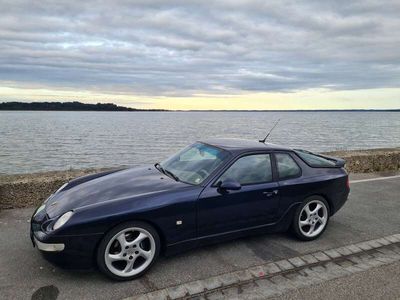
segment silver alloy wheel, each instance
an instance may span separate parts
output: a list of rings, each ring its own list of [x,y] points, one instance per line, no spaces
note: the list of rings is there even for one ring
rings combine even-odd
[[[325,227],[327,223],[328,217],[328,211],[326,205],[322,201],[318,200],[312,200],[306,204],[303,208],[300,213],[298,222],[299,224],[299,228],[302,234],[307,237],[314,237],[321,233]]]
[[[133,227],[131,228],[127,228],[119,232],[111,238],[106,247],[104,256],[105,258],[105,263],[110,272],[118,276],[125,277],[135,276],[147,268],[151,263],[154,258],[156,245],[153,236],[145,229],[138,227]]]

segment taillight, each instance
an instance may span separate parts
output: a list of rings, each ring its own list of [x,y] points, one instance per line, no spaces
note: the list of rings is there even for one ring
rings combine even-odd
[[[349,190],[350,188],[350,183],[349,176],[347,176],[346,185]]]

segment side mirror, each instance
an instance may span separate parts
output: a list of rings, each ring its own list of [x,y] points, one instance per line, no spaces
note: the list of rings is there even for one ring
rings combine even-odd
[[[238,181],[231,179],[226,179],[219,184],[219,188],[223,190],[239,190],[241,189],[241,185]]]

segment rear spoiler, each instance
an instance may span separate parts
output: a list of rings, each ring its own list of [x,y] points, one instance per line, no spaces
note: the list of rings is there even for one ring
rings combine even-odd
[[[346,161],[344,159],[330,156],[318,154],[313,154],[316,155],[320,157],[324,158],[331,161],[335,163],[335,167],[340,167],[340,168],[345,166]]]
[[[344,159],[330,156],[321,154],[314,153],[306,150],[298,149],[294,149],[294,151],[298,153],[299,156],[301,152],[310,154],[311,155],[319,157],[329,161],[335,164],[329,167],[340,168],[341,168],[345,166],[346,161]]]

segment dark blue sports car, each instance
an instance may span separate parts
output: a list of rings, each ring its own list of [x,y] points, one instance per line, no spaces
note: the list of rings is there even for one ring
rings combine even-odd
[[[31,222],[31,237],[34,244],[48,260],[72,268],[85,268],[95,265],[104,273],[114,279],[127,280],[140,276],[150,268],[160,253],[171,254],[202,245],[257,233],[284,231],[291,229],[296,236],[303,240],[312,240],[320,236],[326,228],[330,217],[342,207],[349,195],[349,183],[343,160],[279,146],[252,141],[233,139],[212,139],[192,144],[163,162],[149,166],[112,171],[77,178],[64,185],[52,195],[34,212]]]

